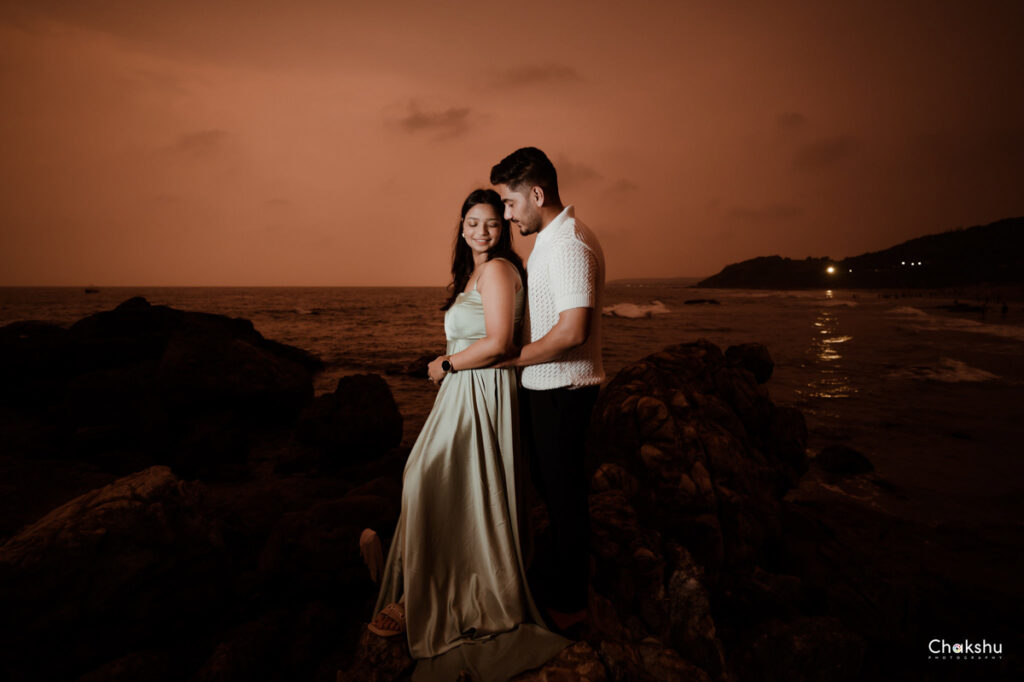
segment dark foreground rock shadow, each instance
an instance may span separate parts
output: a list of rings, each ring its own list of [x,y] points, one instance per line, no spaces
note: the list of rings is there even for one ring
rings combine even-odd
[[[406,451],[399,447],[402,419],[384,381],[371,375],[343,378],[334,392],[314,399],[311,380],[319,362],[302,351],[262,339],[247,321],[180,311],[132,300],[66,329],[24,322],[0,328],[0,432],[8,448],[0,456],[4,500],[0,509],[0,678],[14,680],[407,680],[412,664],[402,638],[383,641],[364,630],[378,591],[359,556],[359,533],[368,526],[387,539],[398,517]],[[871,487],[893,495],[862,460],[845,451],[809,470],[802,413],[773,403],[765,385],[773,371],[769,351],[756,343],[721,350],[706,340],[667,348],[626,368],[605,387],[596,406],[589,446],[591,535],[590,618],[577,644],[518,680],[950,680],[965,670],[922,661],[924,638],[985,636],[1003,642],[1004,657],[981,668],[986,679],[1020,679],[1019,522],[989,527],[924,527],[859,503],[844,491]],[[538,507],[531,527],[538,552],[547,542],[545,512]]]

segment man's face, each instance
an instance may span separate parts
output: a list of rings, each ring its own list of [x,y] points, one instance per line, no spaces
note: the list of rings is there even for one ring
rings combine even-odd
[[[504,217],[517,226],[521,235],[529,235],[538,232],[543,226],[539,210],[539,206],[532,188],[523,187],[518,190],[514,190],[505,184],[497,185],[497,190],[505,206]]]

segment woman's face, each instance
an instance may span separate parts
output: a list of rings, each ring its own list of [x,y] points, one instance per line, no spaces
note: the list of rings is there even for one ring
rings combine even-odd
[[[495,208],[488,204],[476,204],[467,212],[462,224],[462,231],[463,237],[475,254],[485,254],[497,245],[502,229],[501,220]]]

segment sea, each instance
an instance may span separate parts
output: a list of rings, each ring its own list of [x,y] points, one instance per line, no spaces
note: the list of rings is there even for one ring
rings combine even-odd
[[[610,380],[622,368],[666,346],[705,338],[724,349],[733,344],[757,342],[767,346],[776,366],[767,386],[774,402],[802,410],[809,428],[808,454],[812,457],[831,444],[847,445],[869,457],[888,492],[882,500],[862,491],[846,492],[868,505],[888,504],[888,511],[926,523],[1020,523],[1024,517],[1024,302],[990,304],[980,310],[966,307],[948,292],[816,290],[786,291],[694,289],[679,280],[610,282],[603,308],[604,365]],[[373,371],[384,375],[404,416],[404,443],[413,443],[438,390],[427,378],[394,372],[424,355],[442,353],[444,348],[443,315],[439,308],[445,297],[442,287],[356,287],[176,288],[110,287],[87,294],[83,288],[0,287],[0,326],[17,320],[42,320],[65,325],[139,295],[156,304],[250,319],[262,336],[310,350],[327,364],[314,382],[317,393],[331,392],[340,376]]]

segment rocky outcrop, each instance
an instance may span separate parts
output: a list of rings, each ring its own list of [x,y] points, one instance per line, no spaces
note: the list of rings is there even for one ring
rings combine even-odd
[[[317,461],[318,466],[329,468],[371,459],[400,444],[402,436],[402,416],[387,384],[380,376],[373,374],[362,374],[339,378],[335,392],[317,397],[301,414],[297,426],[297,432],[302,441],[324,453]]]
[[[185,628],[194,629],[202,614],[213,613],[225,597],[226,554],[219,529],[203,512],[202,492],[198,485],[178,480],[167,467],[157,466],[126,477],[67,502],[0,545],[0,601],[5,605],[0,618],[0,636],[10,649],[3,658],[10,678],[54,678],[93,663],[105,661],[162,637],[173,637]],[[61,648],[61,656],[38,656],[41,641]]]
[[[867,457],[855,449],[845,445],[837,444],[832,444],[823,449],[814,459],[814,463],[822,469],[830,473],[842,475],[852,475],[869,473],[874,470],[874,466]]]
[[[731,353],[732,363],[712,343],[703,341],[670,347],[622,370],[603,392],[595,411],[591,467],[600,472],[600,463],[613,463],[636,479],[638,492],[629,500],[644,526],[675,538],[689,549],[713,583],[721,570],[753,562],[759,548],[780,535],[781,497],[807,466],[804,457],[806,429],[798,412],[776,407],[756,378],[770,372],[770,359],[763,361],[766,351],[750,348]],[[747,369],[745,363],[755,366],[758,376]],[[607,485],[598,479],[594,486]]]
[[[38,415],[54,434],[46,450],[22,451],[16,454],[50,457],[72,457],[89,461],[112,473],[123,474],[154,464],[167,464],[186,477],[232,475],[248,447],[244,434],[255,426],[287,425],[313,397],[312,374],[323,366],[317,358],[299,349],[264,339],[247,320],[152,305],[137,296],[112,309],[86,317],[67,329],[41,323],[19,322],[0,329],[0,403],[25,415],[25,422]]]

